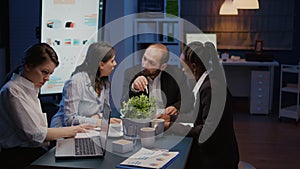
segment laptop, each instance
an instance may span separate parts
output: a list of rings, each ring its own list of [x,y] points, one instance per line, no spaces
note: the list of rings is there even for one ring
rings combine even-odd
[[[58,158],[62,158],[83,157],[103,157],[105,154],[106,147],[109,127],[109,119],[111,111],[110,107],[109,105],[105,103],[104,106],[103,110],[103,114],[100,129],[100,131],[92,131],[85,133],[79,133],[73,138],[61,139],[57,140],[56,145],[55,157]]]

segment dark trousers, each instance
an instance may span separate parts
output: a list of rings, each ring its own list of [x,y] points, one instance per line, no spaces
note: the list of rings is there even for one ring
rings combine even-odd
[[[40,147],[38,148],[28,148],[18,147],[16,148],[2,149],[0,153],[0,160],[1,168],[6,169],[22,169],[27,167],[35,160],[46,152],[46,150],[45,149]]]

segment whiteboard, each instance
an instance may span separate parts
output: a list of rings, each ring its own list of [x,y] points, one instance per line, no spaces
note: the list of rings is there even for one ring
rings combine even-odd
[[[216,34],[210,33],[186,33],[186,44],[188,44],[194,41],[198,41],[202,43],[204,43],[208,41],[212,42],[215,46],[216,50],[217,48],[217,38]]]
[[[76,67],[82,63],[85,58],[86,52],[89,45],[97,41],[101,38],[98,32],[99,28],[104,25],[100,22],[104,19],[103,12],[103,0],[41,0],[41,37],[40,42],[44,42],[52,46],[58,55],[59,61],[59,65],[51,76],[49,81],[42,87],[40,93],[43,94],[49,94],[62,93],[62,91],[65,81],[69,79]]]

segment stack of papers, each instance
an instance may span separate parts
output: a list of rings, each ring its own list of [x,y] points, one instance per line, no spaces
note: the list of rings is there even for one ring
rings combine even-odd
[[[141,148],[140,150],[125,160],[116,167],[119,168],[154,168],[152,169],[159,168],[165,168],[171,164],[176,158],[179,154],[180,153],[175,151],[157,150],[152,150],[144,148]]]

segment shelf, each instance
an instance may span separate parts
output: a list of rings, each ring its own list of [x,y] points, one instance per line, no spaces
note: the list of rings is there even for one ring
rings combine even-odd
[[[287,65],[283,64],[282,67],[282,72],[293,73],[299,73],[299,66],[297,65]]]
[[[299,93],[300,89],[299,89],[292,87],[283,87],[281,90],[284,92],[297,93]]]
[[[134,39],[134,52],[139,51],[147,48],[151,44],[156,43],[160,43],[166,45],[170,52],[170,58],[168,64],[176,65],[180,66],[180,61],[178,58],[181,53],[181,46],[182,38],[181,34],[183,27],[182,27],[180,19],[176,18],[170,18],[167,17],[163,18],[139,18],[135,19],[134,24],[134,34],[136,35]],[[140,62],[140,56],[136,54],[134,63],[136,64]]]
[[[153,37],[158,37],[163,35],[167,37],[171,37],[174,39],[178,39],[180,38],[179,34],[180,28],[180,20],[178,19],[171,19],[167,18],[161,19],[152,19],[146,18],[144,19],[136,19],[135,22],[135,33],[140,35],[145,34],[149,34]],[[148,39],[146,40],[152,41],[156,41],[160,39]],[[162,41],[170,42],[171,41],[165,40]]]
[[[300,68],[299,70],[300,65],[290,65],[282,64],[281,67],[281,71],[280,84],[281,88],[280,92],[279,111],[279,118],[284,117],[295,119],[297,121],[299,120],[300,116],[300,105],[296,105],[299,104],[300,95],[300,87],[299,89],[300,83],[300,78],[299,80],[300,74]],[[288,98],[283,96],[283,92],[287,92],[296,94],[295,105],[286,107],[282,106],[283,99]],[[293,73],[297,74],[297,81],[295,84],[295,79],[291,84],[292,79],[290,78],[295,78],[295,76],[287,73]],[[290,83],[289,81],[290,79]]]
[[[299,71],[299,69],[295,68],[285,68],[281,71],[289,73],[298,73]]]
[[[294,106],[284,107],[286,108],[281,108],[279,114],[279,118],[282,117],[284,117],[296,119],[297,122],[300,116],[300,105],[296,106],[298,105],[292,105]]]
[[[136,21],[141,22],[175,22],[173,23],[178,22],[179,19],[175,18],[169,18],[165,17],[167,18],[139,18],[135,19]]]

